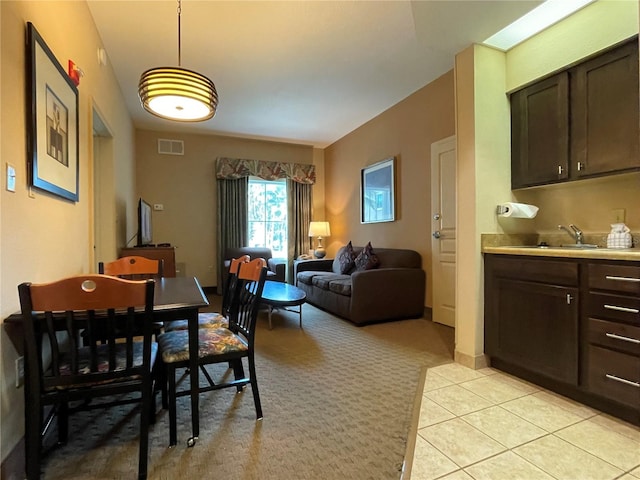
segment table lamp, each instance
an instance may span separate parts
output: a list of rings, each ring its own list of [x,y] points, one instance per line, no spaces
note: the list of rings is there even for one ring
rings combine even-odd
[[[318,241],[317,246],[314,252],[315,257],[319,259],[325,257],[326,252],[322,244],[322,238],[330,236],[330,229],[329,222],[323,221],[321,222],[310,222],[309,231],[309,237],[318,237]]]

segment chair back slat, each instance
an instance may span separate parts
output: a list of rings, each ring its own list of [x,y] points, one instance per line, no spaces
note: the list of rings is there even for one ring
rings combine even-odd
[[[133,255],[120,258],[114,261],[105,263],[100,261],[99,266],[99,273],[107,275],[115,276],[132,280],[137,280],[157,277],[158,278],[163,277],[164,263],[163,259],[150,259],[145,257]]]
[[[231,306],[229,320],[230,325],[229,328],[236,333],[241,333],[252,345],[254,335],[257,316],[258,311],[262,297],[262,293],[267,273],[266,260],[259,258],[240,266],[237,278],[236,294]]]

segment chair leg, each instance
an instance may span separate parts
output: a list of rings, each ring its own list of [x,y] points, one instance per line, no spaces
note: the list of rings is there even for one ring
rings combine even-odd
[[[57,413],[58,435],[58,442],[61,444],[66,444],[68,440],[68,423],[69,413],[68,402],[64,401],[57,405]]]
[[[175,379],[176,371],[174,365],[165,365],[167,377],[168,377],[168,404],[169,410],[170,432],[170,447],[177,445],[177,416],[176,377]]]
[[[261,403],[259,395],[258,387],[257,382],[255,365],[253,352],[251,351],[248,357],[250,380],[256,411],[256,415],[258,420],[263,418]]]
[[[35,405],[27,405],[26,407],[28,410],[25,415],[25,453],[26,461],[25,466],[26,478],[29,480],[40,480],[40,472],[42,455],[41,450],[41,439],[40,430],[43,419],[42,407],[39,402]]]
[[[234,376],[235,380],[240,380],[245,378],[244,370],[242,362],[242,359],[234,359],[229,362],[232,366],[234,372]],[[243,390],[243,386],[236,386],[237,392],[241,392]]]
[[[153,383],[149,380],[143,385],[142,398],[142,403],[140,415],[140,428],[139,451],[139,459],[138,480],[146,480],[147,476],[148,460],[148,454],[149,440],[148,442],[149,425],[151,416],[153,394]]]

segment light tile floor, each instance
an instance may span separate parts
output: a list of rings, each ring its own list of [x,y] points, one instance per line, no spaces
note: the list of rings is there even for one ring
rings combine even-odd
[[[494,369],[473,370],[456,363],[451,363],[428,370],[421,403],[418,430],[410,476],[411,480],[529,479],[588,480],[640,480],[640,428]]]

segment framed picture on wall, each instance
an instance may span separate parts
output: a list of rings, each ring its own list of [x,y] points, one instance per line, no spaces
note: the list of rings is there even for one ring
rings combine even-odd
[[[395,220],[395,157],[391,157],[373,165],[365,167],[361,171],[361,223],[366,223],[389,222]]]
[[[29,91],[27,97],[28,131],[28,155],[30,182],[32,186],[71,201],[78,201],[79,168],[78,147],[78,90],[30,21],[27,25],[27,77]]]

